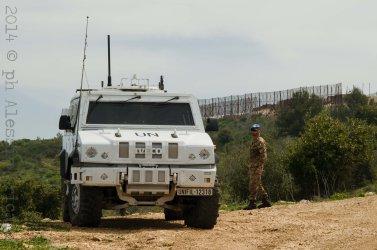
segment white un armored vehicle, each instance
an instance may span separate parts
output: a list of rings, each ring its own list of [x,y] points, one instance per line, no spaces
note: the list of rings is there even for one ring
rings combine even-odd
[[[63,198],[63,216],[65,221],[77,226],[98,226],[102,215],[102,209],[122,210],[129,206],[160,206],[164,208],[165,220],[185,220],[186,226],[201,228],[213,228],[218,217],[219,195],[216,178],[215,147],[210,137],[205,131],[217,131],[217,121],[209,119],[205,130],[197,100],[193,95],[167,93],[164,89],[162,76],[158,87],[134,83],[128,87],[121,86],[113,87],[110,83],[101,89],[79,89],[71,100],[69,108],[63,110],[59,123],[59,129],[64,130],[62,151],[60,155]]]

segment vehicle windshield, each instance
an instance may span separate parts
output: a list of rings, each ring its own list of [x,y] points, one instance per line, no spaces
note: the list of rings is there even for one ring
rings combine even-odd
[[[105,124],[138,125],[138,124],[145,125],[172,125],[195,126],[190,105],[189,103],[177,103],[145,102],[97,102],[93,101],[89,103],[89,106],[86,124]]]

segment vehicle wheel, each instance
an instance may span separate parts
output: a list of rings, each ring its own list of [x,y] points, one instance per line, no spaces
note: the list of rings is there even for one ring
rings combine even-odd
[[[84,187],[80,185],[70,185],[69,200],[69,211],[71,223],[73,226],[86,227],[97,227],[100,223],[101,218],[102,214],[102,192],[98,188],[90,187]]]
[[[212,229],[216,225],[219,212],[219,199],[220,197],[219,190],[216,186],[213,191],[214,191],[213,195],[209,197],[202,197],[198,198],[196,204],[186,209],[184,213],[185,223],[188,227],[206,229]]]
[[[167,208],[164,209],[165,219],[167,221],[181,220],[185,219],[183,217],[183,212],[179,211],[175,211],[170,209],[165,209]]]
[[[69,199],[67,193],[67,185],[64,181],[64,179],[62,179],[61,182],[61,188],[62,206],[62,217],[64,222],[70,222],[69,207]]]
[[[124,208],[119,210],[119,215],[122,216],[126,216],[127,214],[126,209]]]

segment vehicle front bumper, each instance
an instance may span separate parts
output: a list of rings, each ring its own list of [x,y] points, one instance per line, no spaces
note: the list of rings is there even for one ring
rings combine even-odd
[[[216,179],[216,173],[217,169],[216,165],[184,165],[176,166],[172,165],[166,166],[146,166],[124,165],[110,166],[97,164],[93,165],[85,165],[71,168],[71,184],[80,184],[86,186],[114,187],[118,186],[127,185],[129,192],[141,190],[144,191],[149,189],[152,191],[164,190],[165,194],[170,191],[164,187],[167,187],[172,183],[177,187],[194,187],[209,188],[214,187]]]

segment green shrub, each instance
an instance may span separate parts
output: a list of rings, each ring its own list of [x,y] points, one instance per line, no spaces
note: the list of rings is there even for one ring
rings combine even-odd
[[[218,173],[222,190],[222,197],[224,201],[229,202],[240,202],[246,200],[248,197],[248,185],[249,181],[248,170],[248,150],[246,145],[240,145],[239,149],[233,148],[229,151],[232,153],[225,153],[221,154],[220,159],[220,165],[218,168]]]
[[[34,237],[28,240],[22,240],[4,239],[0,240],[0,249],[10,250],[13,249],[17,250],[20,249],[37,249],[41,250],[46,249],[59,249],[61,248],[56,248],[51,246],[50,241],[42,236],[34,236]]]
[[[279,130],[280,135],[284,135],[297,136],[301,133],[305,125],[305,121],[313,117],[319,113],[323,108],[322,99],[315,95],[309,95],[309,93],[305,91],[301,91],[293,94],[292,98],[286,103],[281,105],[277,110],[277,115],[276,124]]]
[[[37,236],[33,237],[33,238],[29,240],[29,243],[34,246],[43,247],[47,247],[49,245],[50,241],[42,236]]]
[[[285,162],[289,168],[299,189],[298,197],[329,196],[336,192],[342,192],[359,187],[374,179],[376,166],[373,160],[374,140],[375,137],[373,128],[357,120],[351,120],[346,124],[332,118],[325,112],[324,112],[309,121],[302,136],[291,145],[289,154]]]
[[[348,107],[352,110],[356,110],[360,107],[364,106],[368,104],[368,97],[362,93],[363,92],[359,89],[354,87],[351,92],[347,94],[344,98],[344,100]]]
[[[344,100],[344,104],[337,107],[332,111],[332,116],[346,123],[348,119],[355,118],[362,120],[372,125],[377,125],[377,103],[375,103],[373,99],[370,102],[369,99],[366,95],[362,94],[361,90],[354,88],[351,92],[345,95]]]
[[[370,104],[360,107],[355,113],[355,118],[366,121],[367,123],[376,125],[377,123],[377,104],[375,103],[371,104]]]
[[[228,143],[232,141],[233,139],[232,134],[230,130],[226,128],[220,130],[217,136],[217,142],[222,146],[223,146]]]
[[[50,184],[35,180],[16,180],[8,178],[0,178],[0,219],[5,220],[13,218],[26,220],[28,216],[32,219],[36,218],[35,214],[39,214],[43,218],[47,217],[53,219],[58,218],[60,213],[60,192],[58,187],[50,185]]]
[[[38,212],[34,211],[24,210],[24,212],[23,210],[19,216],[18,215],[18,219],[21,223],[22,222],[33,224],[37,224],[41,223],[42,219],[42,214]]]
[[[15,250],[22,249],[27,249],[24,246],[22,241],[18,240],[5,239],[1,239],[0,242],[0,249],[10,250],[13,249],[17,249]]]
[[[286,145],[290,138],[279,138],[274,119],[259,115],[248,117],[242,117],[237,121],[227,118],[220,120],[220,130],[230,130],[234,139],[224,147],[218,147],[217,152],[220,157],[220,163],[218,167],[218,174],[221,184],[223,202],[228,204],[242,202],[248,199],[249,191],[249,176],[248,172],[249,156],[249,143],[252,140],[250,135],[249,128],[252,123],[260,123],[262,126],[262,136],[266,141],[268,145],[268,159],[266,163],[263,179],[264,184],[270,195],[273,200],[288,199],[292,199],[294,187],[293,180],[288,170],[287,166],[283,164],[283,156],[286,149]]]
[[[284,164],[285,152],[289,139],[280,139],[272,142],[273,144],[268,147],[268,158],[265,167],[263,178],[263,183],[270,196],[271,200],[275,201],[282,200],[294,200],[295,186],[292,176],[286,164]]]
[[[329,197],[331,198],[329,199],[334,200],[340,200],[345,199],[350,197],[348,193],[335,193]]]

